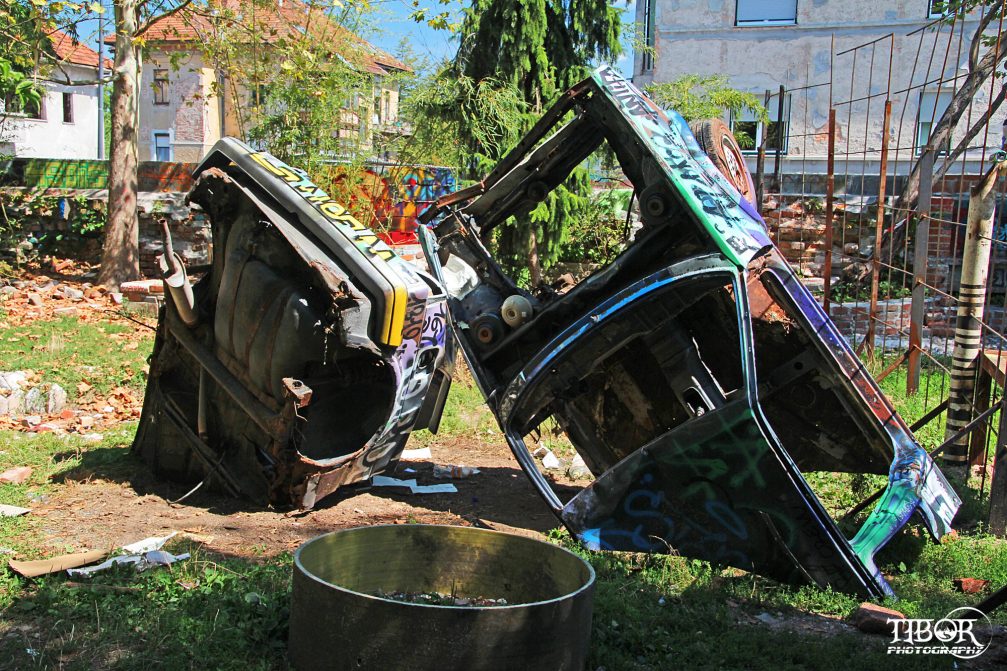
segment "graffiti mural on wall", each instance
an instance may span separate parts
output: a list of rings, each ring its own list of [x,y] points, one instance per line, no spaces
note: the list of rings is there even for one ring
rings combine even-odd
[[[50,159],[16,158],[6,163],[0,171],[0,185],[41,189],[78,189],[97,190],[106,189],[108,185],[108,161],[74,159],[70,160]],[[138,167],[138,189],[142,192],[186,192],[192,187],[192,173],[196,166],[189,163],[161,162],[141,162]]]
[[[381,166],[373,165],[365,169],[364,177],[356,191],[357,198],[369,201],[365,208],[350,208],[369,210],[368,221],[391,243],[415,243],[417,218],[438,198],[457,190],[453,169],[441,167]],[[7,186],[46,189],[106,189],[108,185],[108,161],[17,158],[0,165],[0,186]],[[192,173],[197,166],[189,163],[161,162],[141,162],[138,169],[138,189],[143,192],[186,192],[193,187]]]
[[[401,166],[397,167],[373,167],[368,170],[368,176],[373,178],[372,200],[377,223],[384,232],[382,237],[392,244],[417,243],[416,230],[419,217],[439,198],[455,191],[457,187],[455,176],[451,168],[426,166],[420,167]]]

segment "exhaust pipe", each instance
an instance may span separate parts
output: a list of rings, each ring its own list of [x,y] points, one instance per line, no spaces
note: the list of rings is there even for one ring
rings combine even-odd
[[[181,259],[173,250],[169,228],[166,219],[160,221],[162,228],[162,237],[165,253],[157,257],[157,262],[161,271],[167,294],[170,294],[180,318],[187,327],[191,328],[196,326],[199,321],[191,285],[187,276],[184,264]]]

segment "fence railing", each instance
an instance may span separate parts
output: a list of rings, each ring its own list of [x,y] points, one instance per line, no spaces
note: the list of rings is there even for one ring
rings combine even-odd
[[[957,16],[905,35],[889,34],[839,50],[833,42],[829,72],[815,79],[809,63],[803,78],[792,76],[789,85],[765,92],[764,101],[773,122],[761,136],[755,178],[761,211],[777,244],[814,292],[839,328],[888,389],[904,399],[901,410],[927,447],[938,448],[946,464],[966,466],[981,499],[990,505],[990,524],[1001,534],[1007,529],[1007,467],[994,471],[995,452],[1007,466],[1007,435],[1001,436],[1007,356],[1007,183],[997,166],[1001,165],[1000,82],[995,76],[978,88],[959,64],[968,60],[971,36]],[[933,134],[948,102],[968,96],[968,104],[948,140],[936,143]],[[895,52],[916,54],[909,68],[894,65]]]

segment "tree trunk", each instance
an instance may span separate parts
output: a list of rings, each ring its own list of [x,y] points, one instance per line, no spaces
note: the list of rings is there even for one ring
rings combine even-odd
[[[542,273],[538,248],[537,237],[534,228],[534,224],[531,224],[532,228],[529,241],[529,259],[528,266],[530,273],[530,283],[533,288],[538,287],[542,282]]]
[[[111,114],[111,140],[108,187],[108,221],[106,226],[101,268],[97,281],[110,287],[117,287],[121,282],[139,278],[139,253],[137,208],[138,136],[138,119],[137,115],[139,62],[138,48],[132,42],[138,26],[138,0],[115,0],[116,43],[112,79]]]

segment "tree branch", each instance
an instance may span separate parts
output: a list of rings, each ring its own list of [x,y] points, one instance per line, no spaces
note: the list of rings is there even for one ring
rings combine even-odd
[[[170,17],[188,7],[192,2],[192,0],[184,0],[177,5],[177,6],[165,13],[157,16],[152,16],[146,21],[138,26],[136,33],[137,36],[143,35],[150,27],[156,21]]]
[[[962,140],[948,156],[935,173],[933,177],[934,181],[941,179],[951,167],[957,158],[968,148],[968,144],[988,121],[998,109],[1007,96],[1007,86],[1002,86],[998,94],[991,102],[989,108],[973,126],[968,131]]]

